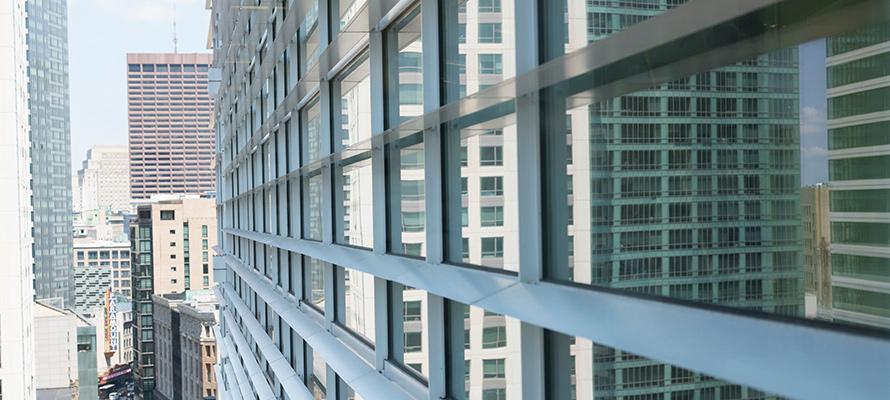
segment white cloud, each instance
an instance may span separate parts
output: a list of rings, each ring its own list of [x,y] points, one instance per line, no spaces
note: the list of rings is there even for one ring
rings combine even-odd
[[[821,110],[817,108],[809,106],[801,108],[800,115],[800,130],[802,135],[825,135],[827,131],[826,118],[825,113]]]
[[[802,149],[803,157],[825,157],[828,155],[828,151],[826,148],[819,146],[807,146]]]

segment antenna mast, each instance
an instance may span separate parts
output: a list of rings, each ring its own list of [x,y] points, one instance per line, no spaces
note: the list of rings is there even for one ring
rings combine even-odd
[[[174,53],[178,53],[177,33],[176,30],[176,0],[173,0],[173,41]]]

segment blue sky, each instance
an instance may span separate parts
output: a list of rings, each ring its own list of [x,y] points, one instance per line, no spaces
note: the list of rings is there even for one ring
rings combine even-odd
[[[205,0],[69,0],[69,43],[71,98],[72,170],[79,168],[88,148],[96,144],[127,144],[126,62],[125,55],[129,52],[173,52],[173,21],[175,13],[177,24],[178,48],[180,52],[205,52],[210,11],[204,10]],[[823,39],[800,46],[801,80],[801,180],[804,185],[827,181],[827,141],[825,123],[825,47]]]
[[[69,0],[69,50],[72,152],[72,169],[76,171],[85,157],[87,149],[97,144],[127,144],[126,56],[127,52],[173,52],[174,5],[177,25],[178,48],[180,52],[208,52],[206,45],[209,22],[209,11],[204,10],[205,0]]]

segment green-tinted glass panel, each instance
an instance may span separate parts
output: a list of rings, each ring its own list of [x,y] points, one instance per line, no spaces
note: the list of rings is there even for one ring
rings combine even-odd
[[[831,259],[831,264],[833,275],[845,276],[871,280],[877,280],[890,282],[890,258],[886,258],[843,254],[832,254]]]
[[[829,173],[830,179],[834,181],[868,179],[879,179],[890,178],[890,156],[880,156],[849,158],[829,160]]]
[[[829,150],[835,150],[858,147],[885,145],[890,144],[890,121],[884,121],[873,123],[834,129],[829,129],[828,133],[829,137]],[[890,65],[889,61],[884,65]]]
[[[828,99],[828,119],[835,119],[881,111],[890,110],[890,87],[885,87],[849,94]]]
[[[872,190],[834,190],[830,192],[830,209],[834,212],[890,212],[890,189],[874,189]]]
[[[828,39],[827,44],[827,55],[831,56],[869,46],[885,41],[890,40],[890,25],[884,24],[877,24],[860,29],[860,30]]]
[[[833,222],[831,225],[831,239],[833,244],[838,243],[884,246],[890,246],[890,224],[885,223],[847,222]]]
[[[828,68],[828,87],[835,87],[863,81],[888,75],[887,65],[890,65],[890,53],[883,53],[832,66]]]
[[[887,306],[890,302],[890,294],[873,292],[843,287],[833,286],[832,290],[833,300],[833,306],[836,308],[890,318],[890,310]]]

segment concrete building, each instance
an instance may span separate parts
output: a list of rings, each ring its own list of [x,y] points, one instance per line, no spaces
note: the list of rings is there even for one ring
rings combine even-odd
[[[831,243],[829,213],[829,185],[819,184],[801,188],[801,200],[804,246],[804,256],[806,299],[806,314],[807,318],[831,319],[831,274],[830,249]]]
[[[150,203],[138,206],[136,220],[131,228],[133,271],[132,275],[134,294],[133,310],[134,320],[134,370],[138,390],[145,400],[153,398],[155,369],[154,352],[154,332],[151,324],[153,312],[151,296],[155,294],[181,293],[189,290],[210,289],[213,281],[213,272],[210,266],[210,248],[216,245],[216,215],[214,199],[183,195],[177,196],[168,195],[155,197]]]
[[[212,291],[200,290],[158,295],[153,295],[154,315],[156,378],[155,394],[157,399],[169,400],[200,399],[216,398],[216,380],[214,366],[216,362],[216,343],[212,328],[216,325],[217,302]]]
[[[70,306],[73,300],[73,280],[71,259],[72,195],[70,175],[71,170],[67,22],[67,0],[28,0],[26,4],[27,10],[28,70],[29,74],[31,159],[34,251],[34,279],[35,297],[65,307]]]
[[[74,213],[73,228],[73,236],[75,245],[83,242],[98,241],[129,242],[129,220],[133,214],[127,212],[113,211],[109,208],[102,209],[89,209]]]
[[[887,279],[887,267],[890,263],[890,152],[890,142],[886,133],[890,126],[890,108],[881,100],[890,94],[888,63],[890,59],[890,25],[886,23],[864,27],[854,32],[827,39],[828,116],[831,242],[831,290],[832,314],[836,320],[857,324],[890,328],[890,284]]]
[[[0,367],[0,381],[3,396],[13,399],[34,400],[36,388],[33,365],[34,349],[32,305],[33,301],[32,242],[30,151],[28,100],[28,83],[25,0],[0,0],[0,61],[0,120],[0,213],[5,228],[0,236],[0,253],[5,258],[0,273],[0,325],[0,349],[2,356]]]
[[[88,150],[86,158],[82,163],[82,168],[78,170],[73,188],[74,196],[74,211],[93,210],[128,211],[132,209],[130,202],[129,171],[129,154],[126,146],[118,146],[107,145],[103,146],[95,146]]]
[[[37,399],[46,399],[75,398],[87,400],[98,400],[98,378],[96,364],[96,329],[88,320],[73,312],[56,308],[50,305],[37,302],[34,306],[35,339],[39,345],[35,354],[35,364],[37,391]]]
[[[212,127],[212,114],[213,102],[208,93],[208,67],[212,60],[211,54],[178,54],[127,54],[128,72],[128,94],[130,177],[130,197],[134,200],[147,200],[154,194],[207,193],[215,190],[214,161],[214,135]]]
[[[119,293],[128,297],[132,297],[131,286],[131,269],[130,242],[89,241],[82,242],[78,241],[74,246],[73,250],[75,267],[74,271],[76,284],[75,289],[75,310],[81,313],[93,314],[92,310],[104,306],[104,296],[106,289],[110,288],[115,293]]]

